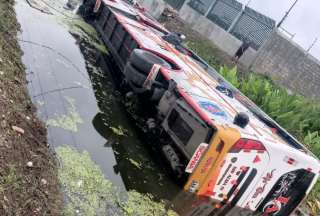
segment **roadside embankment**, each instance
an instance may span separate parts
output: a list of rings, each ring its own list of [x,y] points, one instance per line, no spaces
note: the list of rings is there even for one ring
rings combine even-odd
[[[0,25],[0,149],[0,215],[60,215],[62,201],[57,174],[57,165],[56,160],[49,148],[47,144],[46,129],[43,123],[39,121],[36,115],[36,111],[27,93],[25,69],[21,61],[21,52],[16,36],[19,30],[19,26],[16,19],[13,0],[0,0],[0,7],[1,14]]]

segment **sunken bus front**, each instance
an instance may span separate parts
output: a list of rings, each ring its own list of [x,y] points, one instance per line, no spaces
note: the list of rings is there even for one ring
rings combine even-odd
[[[157,135],[164,141],[158,144],[159,148],[178,177],[188,176],[187,182],[184,187],[186,191],[209,198],[215,201],[217,214],[228,215],[234,208],[241,208],[253,213],[260,213],[273,216],[290,215],[310,191],[316,182],[319,175],[320,168],[318,159],[301,144],[254,104],[226,81],[213,69],[208,66],[203,60],[181,44],[183,38],[180,34],[171,33],[148,15],[139,5],[120,0],[106,0],[100,1],[86,0],[80,9],[85,16],[92,18],[95,26],[111,54],[119,70],[117,76],[121,77],[123,86],[138,95],[156,104],[157,112],[156,118],[147,120],[150,130],[158,131]]]

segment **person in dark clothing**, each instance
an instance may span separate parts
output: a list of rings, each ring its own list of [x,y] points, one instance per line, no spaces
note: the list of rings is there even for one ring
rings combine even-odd
[[[235,57],[234,55],[233,60],[237,63],[238,61],[249,47],[250,47],[250,41],[247,39],[245,39],[240,47],[235,54]]]

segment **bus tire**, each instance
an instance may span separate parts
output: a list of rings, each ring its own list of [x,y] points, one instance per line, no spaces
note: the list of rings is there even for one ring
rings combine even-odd
[[[168,62],[154,54],[150,52],[139,49],[135,49],[132,53],[129,60],[132,65],[140,71],[147,75],[151,70],[154,64],[158,64],[170,69],[172,67],[171,66]]]
[[[147,76],[139,71],[129,62],[128,62],[125,68],[124,74],[127,81],[129,81],[133,83],[138,86],[141,86],[141,88],[146,80]]]

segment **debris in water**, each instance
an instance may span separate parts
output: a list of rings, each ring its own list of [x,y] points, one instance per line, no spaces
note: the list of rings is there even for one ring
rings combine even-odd
[[[52,11],[51,13],[50,10],[42,6],[38,5],[36,1],[26,0],[26,1],[30,7],[41,12],[46,14],[53,15]]]
[[[118,128],[113,127],[109,127],[113,132],[114,133],[119,136],[125,136],[125,130],[121,127],[123,126],[119,126]]]
[[[129,159],[130,163],[137,167],[138,169],[142,169],[142,164],[130,158]]]

